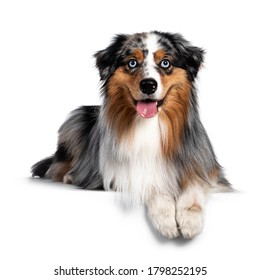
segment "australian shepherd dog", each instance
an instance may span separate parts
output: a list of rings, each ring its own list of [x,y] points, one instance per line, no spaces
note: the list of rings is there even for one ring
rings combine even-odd
[[[99,71],[102,84],[101,92],[103,99],[102,106],[84,106],[74,110],[59,130],[57,150],[54,155],[35,164],[32,168],[32,175],[72,184],[91,190],[103,188],[107,191],[111,190],[120,192],[132,202],[141,202],[146,205],[149,218],[156,229],[165,237],[174,238],[180,234],[185,238],[192,238],[202,231],[204,220],[205,202],[209,193],[215,190],[229,190],[230,186],[224,175],[221,167],[217,161],[211,144],[199,116],[195,83],[198,72],[203,61],[204,51],[197,47],[193,46],[180,35],[154,31],[147,33],[138,33],[131,35],[117,35],[109,46],[95,54],[96,64]]]

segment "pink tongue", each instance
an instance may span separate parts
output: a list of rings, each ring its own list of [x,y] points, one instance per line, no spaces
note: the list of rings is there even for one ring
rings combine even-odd
[[[157,114],[157,102],[148,102],[138,101],[136,108],[138,113],[144,118],[150,118]]]

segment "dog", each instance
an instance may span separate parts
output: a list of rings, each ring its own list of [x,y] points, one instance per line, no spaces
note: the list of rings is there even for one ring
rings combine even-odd
[[[231,187],[224,175],[222,167],[218,163],[209,139],[199,117],[195,80],[203,62],[204,50],[194,46],[177,33],[153,31],[145,33],[138,33],[130,35],[122,34],[116,35],[111,43],[106,49],[99,51],[94,55],[102,84],[101,91],[103,102],[101,106],[83,106],[73,111],[59,130],[57,149],[55,154],[35,164],[32,168],[32,177],[48,177],[53,180],[76,185],[89,190],[101,189],[120,192],[132,202],[140,202],[146,205],[148,215],[155,228],[164,236],[171,239],[181,235],[185,238],[191,239],[201,232],[204,224],[205,202],[210,192],[218,190],[228,191]]]

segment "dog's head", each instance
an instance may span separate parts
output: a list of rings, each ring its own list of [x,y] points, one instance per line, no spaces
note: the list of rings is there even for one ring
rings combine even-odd
[[[139,33],[131,35],[117,35],[109,47],[96,53],[96,65],[99,70],[101,79],[107,87],[105,94],[111,97],[116,97],[122,101],[124,99],[129,101],[129,106],[135,107],[137,113],[146,119],[154,116],[160,111],[160,107],[166,109],[167,102],[174,98],[177,103],[181,100],[185,101],[188,97],[186,91],[191,87],[192,83],[196,77],[201,64],[203,60],[203,50],[193,46],[179,34],[164,33],[155,31],[148,33]],[[182,96],[178,96],[178,92],[182,92]]]
[[[176,148],[181,142],[185,127],[191,123],[191,118],[196,118],[196,95],[193,88],[193,83],[196,77],[203,59],[203,50],[193,46],[179,34],[164,33],[155,31],[148,33],[139,33],[131,35],[120,35],[116,36],[110,46],[106,49],[96,53],[96,64],[99,70],[101,78],[103,82],[104,110],[105,121],[117,134],[118,139],[123,139],[126,135],[131,135],[135,125],[152,117],[157,117],[159,121],[164,155],[170,156]]]

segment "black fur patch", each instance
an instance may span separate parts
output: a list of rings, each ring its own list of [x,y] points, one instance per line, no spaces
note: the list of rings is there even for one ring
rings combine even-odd
[[[120,51],[121,50],[123,45],[126,41],[128,37],[128,35],[117,35],[109,46],[109,47],[96,53],[95,55],[96,61],[96,65],[99,70],[101,80],[107,80],[118,66],[122,63],[122,57]]]
[[[66,148],[63,144],[59,144],[56,153],[55,151],[54,159],[55,157],[55,162],[69,161],[71,158],[68,153],[67,149]]]

